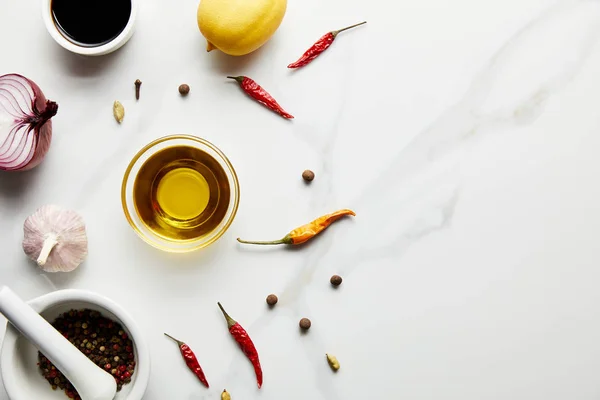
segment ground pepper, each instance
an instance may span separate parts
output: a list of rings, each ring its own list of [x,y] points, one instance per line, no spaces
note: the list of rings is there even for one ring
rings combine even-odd
[[[236,321],[229,316],[220,303],[217,303],[227,322],[230,333],[242,350],[246,356],[251,362],[254,368],[257,380],[258,388],[261,388],[263,381],[263,374],[256,348],[245,329]]]
[[[130,383],[136,364],[133,343],[119,323],[104,317],[97,311],[86,309],[80,310],[71,310],[59,316],[52,324],[60,333],[97,365],[113,375],[117,384],[117,389],[119,392],[124,385]],[[42,374],[54,390],[59,389],[64,390],[68,397],[77,400],[81,399],[74,387],[66,378],[42,353],[38,353],[38,365]]]
[[[347,209],[342,209],[330,214],[325,215],[307,224],[293,230],[282,239],[273,241],[249,241],[238,239],[239,243],[261,245],[274,245],[285,244],[296,245],[304,243],[316,236],[328,227],[334,222],[345,216],[353,216],[357,215],[351,210]]]

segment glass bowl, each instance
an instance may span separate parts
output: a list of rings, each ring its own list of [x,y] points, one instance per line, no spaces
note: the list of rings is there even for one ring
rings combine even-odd
[[[142,148],[133,158],[127,168],[122,182],[121,197],[123,209],[126,217],[133,229],[144,241],[161,250],[171,252],[187,252],[203,248],[214,242],[222,236],[234,220],[238,208],[240,193],[238,178],[232,165],[223,152],[211,143],[198,137],[189,135],[172,135],[157,139]],[[187,146],[196,148],[206,153],[216,160],[225,172],[230,188],[230,198],[227,210],[221,222],[210,232],[200,237],[184,240],[177,240],[159,235],[145,225],[141,219],[134,203],[134,185],[137,174],[148,159],[160,151],[173,146]]]

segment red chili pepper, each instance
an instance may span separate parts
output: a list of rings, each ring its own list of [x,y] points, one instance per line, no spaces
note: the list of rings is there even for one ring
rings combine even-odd
[[[251,97],[257,101],[286,119],[293,119],[294,117],[283,109],[271,95],[253,80],[245,76],[239,76],[235,77],[231,76],[227,76],[227,78],[236,80],[244,91]]]
[[[188,345],[184,343],[165,333],[165,337],[166,336],[177,343],[187,366],[198,378],[208,389],[209,386],[207,380],[197,358],[194,353]]]
[[[239,345],[244,353],[251,362],[254,368],[257,380],[258,388],[261,388],[263,380],[263,375],[257,351],[253,343],[245,329],[236,321],[229,316],[220,303],[217,303],[227,321],[228,327],[230,333]]]
[[[299,68],[305,66],[311,62],[332,45],[338,34],[342,32],[367,23],[365,21],[360,23],[338,30],[329,32],[323,36],[311,47],[294,63],[288,65],[288,68]]]

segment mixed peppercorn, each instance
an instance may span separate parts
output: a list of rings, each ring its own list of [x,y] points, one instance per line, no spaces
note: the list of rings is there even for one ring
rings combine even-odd
[[[119,323],[104,317],[99,312],[89,309],[71,310],[59,316],[52,324],[61,334],[97,365],[113,375],[117,384],[117,389],[119,392],[124,385],[130,383],[136,366],[134,348],[132,341]],[[38,365],[43,376],[50,384],[54,390],[59,389],[64,390],[68,398],[82,400],[74,387],[58,369],[41,353],[38,353]]]

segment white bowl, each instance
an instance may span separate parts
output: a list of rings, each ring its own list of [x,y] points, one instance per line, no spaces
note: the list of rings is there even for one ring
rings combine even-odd
[[[64,37],[55,24],[51,8],[52,0],[42,0],[42,17],[45,25],[52,38],[62,47],[74,53],[90,56],[98,56],[108,54],[115,51],[124,45],[130,39],[134,32],[135,23],[137,12],[137,0],[131,0],[131,12],[129,20],[126,26],[120,34],[110,42],[99,46],[91,47],[80,46],[70,41]]]
[[[54,321],[59,315],[72,309],[91,309],[99,312],[105,317],[120,323],[133,342],[136,363],[135,370],[130,383],[126,385],[117,394],[114,400],[141,400],[146,390],[149,381],[150,371],[150,358],[149,349],[140,329],[122,307],[105,297],[88,291],[71,289],[57,291],[32,300],[27,303],[50,322]],[[0,358],[0,367],[5,388],[11,400],[66,400],[65,392],[58,389],[54,392],[49,384],[42,375],[37,365],[38,359],[38,350],[10,324],[8,324],[2,347]]]

